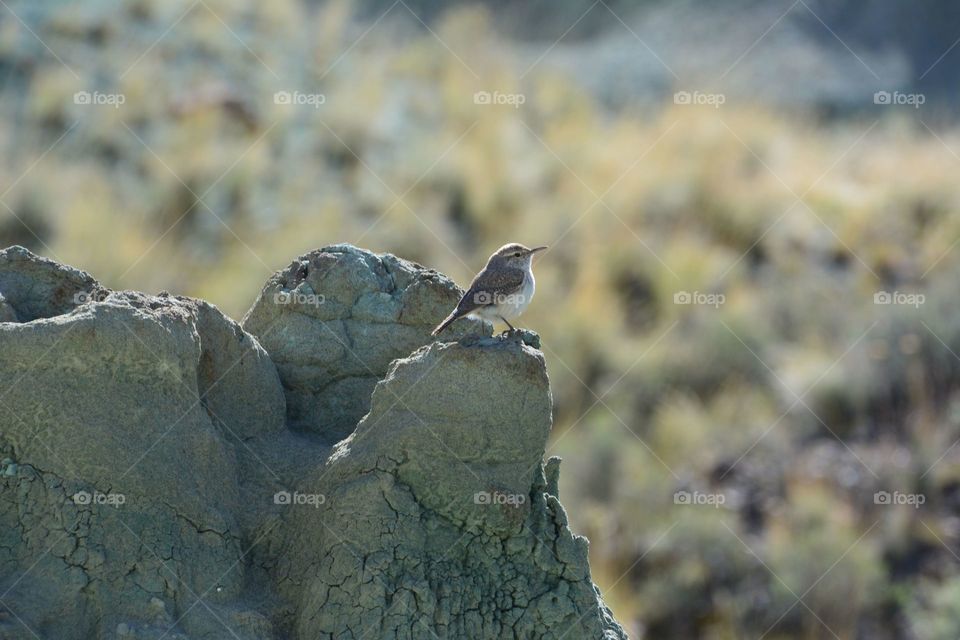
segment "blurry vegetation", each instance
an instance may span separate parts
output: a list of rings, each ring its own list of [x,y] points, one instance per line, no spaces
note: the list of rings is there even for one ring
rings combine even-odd
[[[918,640],[947,640],[960,637],[960,580],[954,577],[940,584],[924,584],[908,608],[909,616]]]
[[[487,12],[466,6],[442,15],[428,33],[402,6],[367,35],[347,2],[139,2],[10,3],[67,65],[59,64],[21,23],[0,20],[1,113],[0,245],[17,243],[87,270],[111,287],[173,292],[207,298],[238,319],[269,274],[310,248],[343,241],[416,260],[466,283],[492,250],[507,241],[552,245],[537,265],[538,295],[522,322],[542,333],[556,406],[552,454],[565,455],[561,492],[576,530],[590,537],[594,577],[635,637],[771,638],[864,638],[944,639],[960,637],[960,397],[960,316],[956,284],[960,271],[960,159],[960,130],[931,131],[893,109],[887,117],[825,121],[729,101],[720,109],[677,106],[607,110],[557,71],[518,63]],[[475,104],[475,91],[523,93],[522,107]],[[74,104],[76,91],[124,94],[119,108]],[[876,491],[924,494],[922,506],[874,504]],[[324,94],[320,107],[275,104],[278,91]],[[922,305],[876,305],[880,291],[925,294]],[[725,496],[720,506],[674,504],[680,490]],[[674,304],[675,293],[722,294],[719,306]]]

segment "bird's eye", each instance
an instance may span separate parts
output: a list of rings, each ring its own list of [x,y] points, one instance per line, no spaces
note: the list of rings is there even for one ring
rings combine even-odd
[[[521,256],[521,252],[518,251],[513,254],[514,257],[518,257]]]

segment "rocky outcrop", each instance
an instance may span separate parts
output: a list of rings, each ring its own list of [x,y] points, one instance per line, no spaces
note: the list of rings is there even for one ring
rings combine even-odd
[[[484,338],[462,343],[432,344],[395,363],[374,392],[371,409],[351,436],[338,444],[327,462],[302,484],[302,491],[326,497],[320,508],[296,510],[276,571],[291,601],[295,601],[294,636],[306,638],[375,637],[382,638],[623,638],[589,579],[586,540],[572,535],[556,493],[556,461],[548,483],[540,462],[550,426],[551,400],[542,354],[519,341]]]
[[[367,411],[374,385],[384,376],[391,362],[432,341],[431,330],[457,304],[461,292],[451,280],[439,273],[391,255],[379,256],[348,245],[335,245],[305,254],[269,279],[242,323],[245,330],[258,337],[276,363],[287,396],[288,416],[292,428],[320,433],[334,442],[349,434]],[[465,319],[450,327],[448,339],[482,330],[477,320]]]
[[[201,300],[106,290],[90,276],[13,247],[0,253],[0,519],[0,638],[84,639],[447,638],[625,638],[590,580],[586,540],[572,535],[557,496],[558,461],[541,462],[552,418],[550,392],[542,354],[521,338],[489,338],[489,325],[462,322],[463,340],[428,343],[425,336],[459,294],[450,280],[411,263],[338,245],[309,254],[272,278],[244,322],[261,340]],[[324,296],[316,308],[299,309],[300,295]]]
[[[217,582],[218,598],[239,594],[244,582],[240,513],[241,442],[285,429],[283,392],[274,366],[260,344],[212,306],[197,300],[107,291],[88,275],[36,257],[16,247],[0,253],[0,289],[21,323],[0,323],[0,440],[5,466],[0,489],[0,565],[0,600],[10,611],[2,637],[31,637],[26,627],[44,638],[109,638],[128,617],[169,628],[175,611],[185,611],[198,594]],[[242,615],[226,607],[219,616]]]

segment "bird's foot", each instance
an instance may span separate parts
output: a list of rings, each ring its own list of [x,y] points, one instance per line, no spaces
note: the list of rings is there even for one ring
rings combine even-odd
[[[537,349],[541,349],[541,340],[538,334],[528,329],[519,328],[505,330],[501,335],[500,340],[510,340],[518,342]]]

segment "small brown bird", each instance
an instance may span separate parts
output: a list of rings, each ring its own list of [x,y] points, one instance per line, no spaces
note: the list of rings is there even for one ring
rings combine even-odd
[[[500,319],[508,326],[510,331],[516,331],[508,320],[518,317],[528,306],[535,292],[535,281],[532,270],[532,258],[535,253],[548,248],[544,245],[530,249],[518,243],[511,243],[503,246],[491,255],[483,269],[477,274],[453,311],[433,330],[432,334],[437,335],[457,319],[469,315],[489,320]]]

